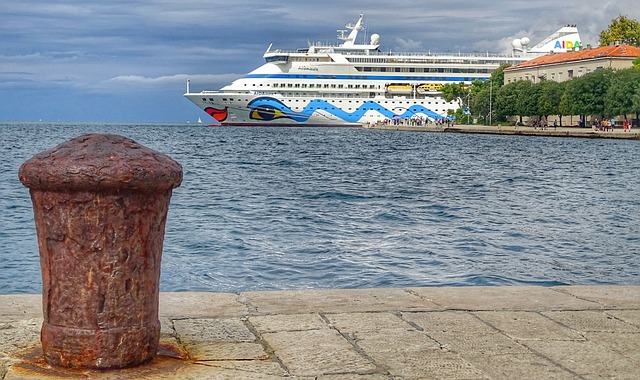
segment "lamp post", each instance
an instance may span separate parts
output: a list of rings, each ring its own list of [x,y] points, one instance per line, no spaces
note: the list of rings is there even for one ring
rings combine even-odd
[[[471,115],[470,106],[470,101],[471,91],[469,88],[469,93],[467,95],[467,124],[470,124],[470,113]]]
[[[489,126],[493,125],[492,124],[492,82],[490,78],[490,89],[489,114]]]

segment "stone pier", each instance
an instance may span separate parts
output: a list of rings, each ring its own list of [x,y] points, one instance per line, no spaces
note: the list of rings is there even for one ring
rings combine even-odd
[[[132,369],[104,371],[55,368],[44,363],[39,338],[42,316],[41,295],[0,295],[0,380],[66,379],[324,379],[328,380],[351,379],[373,380],[388,379],[637,379],[640,375],[640,286],[502,286],[498,287],[441,287],[281,291],[230,293],[160,293],[161,338],[159,354],[151,363]]]

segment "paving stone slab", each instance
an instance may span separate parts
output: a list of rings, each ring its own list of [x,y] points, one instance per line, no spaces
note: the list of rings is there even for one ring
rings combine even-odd
[[[356,332],[362,332],[377,331],[385,329],[408,329],[412,328],[408,323],[395,314],[384,312],[379,312],[375,313],[352,313],[330,314],[323,315],[330,321],[331,325],[344,334],[348,334]]]
[[[640,310],[606,310],[607,314],[611,315],[621,320],[640,328]]]
[[[403,318],[414,323],[422,328],[426,334],[435,340],[443,347],[462,354],[529,354],[529,350],[514,340],[508,337],[469,312],[451,311],[439,312],[409,313],[403,314]]]
[[[474,312],[473,314],[482,320],[490,324],[497,329],[511,338],[518,340],[585,340],[584,336],[577,332],[551,319],[536,312],[527,312],[523,311],[519,312],[505,311],[495,312]]]
[[[159,319],[161,327],[161,337],[162,335],[169,336],[176,336],[177,334],[173,327],[173,321],[168,318],[164,317],[159,317]]]
[[[407,313],[402,314],[404,320],[414,323],[426,331],[437,331],[458,332],[467,335],[481,332],[485,334],[498,331],[480,319],[470,312],[460,311],[443,311],[441,312],[429,312]]]
[[[238,295],[231,293],[189,292],[162,292],[159,298],[159,315],[170,317],[189,317],[193,318],[216,317],[229,317],[247,315],[247,307],[242,303],[238,301]]]
[[[174,320],[173,323],[178,339],[191,358],[199,360],[254,360],[267,358],[268,356],[261,344],[256,342],[257,338],[245,325],[241,319],[189,319],[185,320]]]
[[[458,355],[454,353],[437,349],[423,349],[425,350],[408,351],[401,355],[387,355],[383,353],[374,353],[372,358],[380,365],[387,370],[393,376],[399,377],[403,379],[456,379],[467,380],[490,379],[470,363]]]
[[[331,329],[317,330],[268,333],[262,335],[263,339],[271,348],[291,374],[295,376],[314,376],[334,374],[344,374],[348,373],[363,374],[376,370],[376,366],[356,351],[354,347],[336,331]]]
[[[640,333],[640,328],[619,319],[611,315],[604,311],[590,311],[585,311],[563,312],[564,311],[544,312],[542,314],[577,331],[582,332],[623,332]]]
[[[475,367],[494,380],[535,379],[574,380],[582,380],[579,376],[558,366],[550,361],[533,353],[532,354],[510,355],[494,355],[489,358],[484,355],[466,355],[463,357]]]
[[[284,291],[252,292],[241,293],[255,309],[260,314],[291,314],[360,312],[375,311],[408,310],[436,310],[441,308],[431,302],[401,289],[382,288],[378,289],[323,290]]]
[[[628,379],[638,380],[639,367],[638,363],[606,347],[601,346],[592,341],[525,341],[524,344],[552,361],[573,372],[588,379]]]
[[[517,354],[529,354],[532,352],[521,344],[499,332],[483,333],[476,333],[467,335],[454,332],[428,331],[424,331],[443,347],[459,353],[463,356],[471,354],[486,355]]]
[[[253,374],[262,374],[270,376],[276,376],[285,377],[288,375],[279,364],[270,360],[241,360],[239,361],[229,360],[223,361],[210,361],[205,363],[199,362],[195,362],[198,364],[204,364],[209,366],[212,368],[218,368],[237,371],[238,372]]]
[[[190,342],[184,344],[191,357],[199,361],[251,360],[265,360],[269,359],[269,355],[265,351],[262,345],[258,343],[242,342],[212,342],[204,343]]]
[[[200,380],[270,380],[282,379],[281,374],[274,375],[263,372],[254,372],[250,369],[238,368],[227,368],[219,366],[217,362],[211,363],[202,363],[196,362],[194,363],[186,363],[177,367],[166,373],[152,373],[144,376],[132,377],[131,380],[138,378],[142,380],[153,379]],[[125,377],[122,378],[114,378],[96,379],[99,380],[130,380]]]
[[[596,302],[579,299],[569,294],[557,291],[551,288],[536,286],[503,286],[499,287],[483,286],[473,287],[441,287],[407,288],[421,297],[438,305],[445,309],[462,310],[529,310],[533,311],[540,310],[551,310],[566,309],[570,310],[602,308],[602,305]]]
[[[607,308],[636,309],[640,308],[640,286],[618,286],[612,285],[610,286],[566,286],[554,287],[554,289],[564,293],[569,294],[581,299],[587,300],[591,302],[596,302]]]
[[[8,369],[9,363],[9,361],[5,359],[0,358],[0,379],[4,379]]]
[[[612,350],[638,363],[638,372],[640,376],[640,334],[615,333],[603,332],[594,332],[590,333],[586,333],[586,339],[596,344]]]
[[[318,314],[295,314],[293,315],[276,315],[254,316],[249,317],[249,322],[253,325],[255,329],[261,333],[285,331],[298,331],[324,329],[330,328]]]
[[[370,331],[353,333],[352,337],[356,344],[366,355],[371,356],[375,354],[382,354],[394,356],[399,355],[403,355],[411,351],[421,351],[427,349],[440,349],[441,345],[423,332],[415,330],[397,329],[392,330]]]
[[[173,325],[181,341],[186,342],[186,341],[206,343],[213,342],[252,342],[256,340],[256,336],[249,330],[241,319],[226,319],[189,319],[173,320]]]
[[[16,351],[26,350],[26,348],[40,344],[40,332],[43,320],[42,318],[33,318],[16,321],[0,323],[0,357],[4,356],[9,357]]]
[[[265,373],[256,373],[239,369],[228,369],[215,366],[206,366],[196,364],[178,371],[170,378],[184,380],[282,380],[282,375],[272,375]]]
[[[295,380],[388,380],[392,379],[389,376],[381,374],[341,374],[337,375],[323,375],[316,377],[300,377]]]
[[[22,294],[18,295],[2,295],[0,298],[0,316],[18,316],[21,318],[35,318],[42,317],[43,313],[42,302],[42,295],[38,294]]]

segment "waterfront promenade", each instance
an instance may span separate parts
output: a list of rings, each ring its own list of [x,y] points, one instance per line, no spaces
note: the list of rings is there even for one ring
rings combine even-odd
[[[593,130],[592,128],[566,127],[548,127],[544,129],[527,126],[501,126],[471,125],[462,124],[449,127],[445,126],[436,126],[432,124],[425,126],[415,126],[407,124],[401,124],[397,125],[389,124],[374,124],[363,126],[367,128],[385,130],[395,130],[421,132],[464,133],[487,134],[515,135],[530,136],[567,137],[592,138],[623,139],[640,140],[640,129],[635,128],[625,132],[621,127],[610,131]]]
[[[160,355],[150,364],[134,369],[112,371],[60,370],[44,365],[39,346],[39,331],[42,320],[41,295],[0,295],[0,380],[30,379],[292,379],[361,380],[403,379],[640,379],[640,286],[503,286],[498,287],[440,287],[285,291],[230,293],[161,293],[160,316],[162,331]]]

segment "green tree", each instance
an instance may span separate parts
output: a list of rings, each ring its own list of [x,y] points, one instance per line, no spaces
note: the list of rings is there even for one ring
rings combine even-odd
[[[516,104],[516,109],[517,115],[524,116],[539,116],[540,114],[538,107],[539,87],[528,80],[518,81],[514,83],[517,87],[516,91],[517,95]]]
[[[517,82],[513,82],[515,83],[510,83],[503,86],[496,92],[496,111],[499,115],[506,116],[517,116],[516,104],[519,94],[517,90],[518,89]],[[521,116],[520,119],[521,122]]]
[[[491,73],[491,81],[493,81],[495,87],[497,85],[498,87],[502,87],[504,83],[504,69],[511,66],[512,65],[506,64],[502,64],[495,70]],[[494,90],[497,90],[496,89],[494,86]]]
[[[633,98],[640,94],[635,92],[640,90],[640,70],[626,69],[615,72],[611,79],[611,83],[608,89],[605,99],[605,113],[609,115],[624,115],[638,112],[640,107],[634,106]]]
[[[610,69],[601,69],[574,79],[569,82],[570,84],[567,88],[569,91],[570,99],[573,103],[570,109],[574,114],[583,115],[596,115],[603,116],[605,113],[605,101],[609,86],[614,75],[614,71]]]
[[[625,44],[636,46],[640,46],[640,24],[636,19],[631,19],[621,14],[618,18],[612,20],[611,24],[609,25],[608,29],[601,31],[599,35],[599,42],[601,46],[605,46],[615,42],[619,41]]]
[[[489,84],[482,83],[481,85],[477,85],[472,88],[472,93],[470,101],[472,115],[476,115],[478,117],[478,121],[486,125],[488,118],[489,111],[490,89]]]
[[[559,115],[560,121],[560,126],[562,126],[562,114],[560,105],[561,99],[564,89],[563,82],[549,81],[543,81],[536,85],[540,89],[538,101],[538,109],[541,115],[547,117],[550,115]]]
[[[467,120],[466,119],[464,112],[462,108],[459,108],[454,111],[453,109],[448,109],[447,112],[447,116],[449,117],[453,117],[456,121],[456,123],[463,123]]]
[[[578,105],[578,101],[579,87],[580,83],[579,78],[575,78],[569,81],[562,82],[563,90],[562,94],[560,98],[559,107],[559,112],[563,115],[581,115],[581,120],[584,121],[584,117],[582,111],[581,105]]]
[[[495,108],[497,91],[503,86],[504,80],[504,68],[511,66],[507,64],[503,64],[493,71],[490,78],[484,81],[482,80],[473,80],[470,88],[469,107],[472,115],[476,116],[478,121],[485,124],[489,122],[489,113],[492,113],[491,118],[492,122],[496,120],[496,112]]]
[[[635,113],[635,123],[636,127],[640,127],[640,82],[636,82],[633,86],[633,89],[631,97],[632,99],[632,107],[636,110]]]
[[[469,99],[470,87],[466,86],[462,83],[445,84],[441,90],[444,98],[447,102],[456,101],[461,108],[469,107],[468,100]]]

